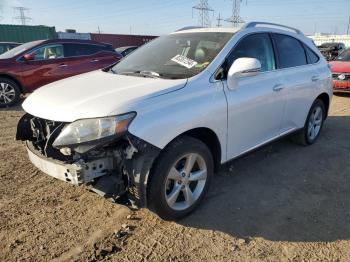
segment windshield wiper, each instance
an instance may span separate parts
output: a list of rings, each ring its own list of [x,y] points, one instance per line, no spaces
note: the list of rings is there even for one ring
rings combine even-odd
[[[158,78],[160,78],[161,75],[159,73],[152,71],[144,71],[146,70],[142,71],[141,70],[140,74],[147,77]]]
[[[158,73],[153,71],[128,71],[119,73],[115,71],[112,72],[117,74],[124,75],[139,75],[143,77],[155,78],[159,78],[162,76]]]

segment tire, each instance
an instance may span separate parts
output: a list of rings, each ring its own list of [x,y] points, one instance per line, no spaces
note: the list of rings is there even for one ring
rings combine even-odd
[[[292,141],[298,144],[303,145],[305,146],[314,144],[317,140],[322,130],[326,114],[325,107],[323,101],[319,99],[316,99],[311,107],[304,125],[303,129],[301,130],[292,137]],[[310,131],[311,125],[313,125],[313,129],[315,133],[314,132],[312,136]],[[319,112],[317,116],[316,111]],[[316,122],[317,124],[317,129],[316,126]]]
[[[19,101],[21,93],[21,91],[18,85],[13,81],[7,78],[0,78],[0,108],[9,107],[15,105]]]
[[[191,137],[183,136],[175,140],[165,148],[157,160],[151,172],[150,180],[148,184],[148,203],[150,209],[163,219],[168,220],[177,220],[186,216],[194,210],[200,203],[208,190],[209,185],[214,172],[214,163],[212,154],[206,145],[199,140]],[[191,161],[194,163],[191,169],[190,166]],[[189,164],[187,169],[186,173],[186,164]]]

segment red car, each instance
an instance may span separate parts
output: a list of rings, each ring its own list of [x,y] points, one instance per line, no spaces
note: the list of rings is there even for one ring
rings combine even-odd
[[[32,91],[51,82],[86,72],[104,68],[119,61],[122,57],[119,53],[115,51],[111,45],[87,40],[67,40],[61,39],[59,40],[45,40],[30,42],[14,48],[0,56],[0,107],[6,107],[14,105],[19,99],[21,94]]]
[[[347,49],[341,53],[335,60],[329,63],[331,65],[333,78],[333,89],[335,93],[338,92],[350,93],[350,49]]]

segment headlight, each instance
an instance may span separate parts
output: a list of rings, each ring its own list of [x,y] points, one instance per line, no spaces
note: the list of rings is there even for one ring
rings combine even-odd
[[[109,137],[122,135],[123,133],[127,131],[129,125],[136,115],[137,114],[133,112],[123,115],[109,117],[92,119],[88,119],[78,120],[68,125],[64,128],[60,134],[53,143],[53,146],[59,148],[64,146],[75,145],[87,142],[98,140]]]

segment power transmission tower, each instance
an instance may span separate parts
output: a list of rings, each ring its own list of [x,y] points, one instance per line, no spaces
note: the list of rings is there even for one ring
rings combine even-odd
[[[209,13],[215,11],[209,6],[208,1],[209,0],[200,0],[200,3],[192,8],[192,10],[198,10],[199,14],[199,24],[203,27],[209,27],[211,26],[211,22],[209,17]]]
[[[32,20],[32,18],[25,16],[25,11],[28,11],[29,9],[25,7],[14,7],[14,11],[15,10],[19,11],[20,15],[13,18],[19,20],[20,20],[22,25],[26,25],[26,21],[28,20]]]
[[[238,28],[240,24],[244,23],[244,21],[240,16],[240,7],[242,0],[232,0],[233,2],[232,16],[224,21],[228,22],[233,24],[231,25],[236,28],[237,26]]]
[[[218,21],[217,26],[217,27],[221,27],[222,26],[221,21],[223,21],[225,20],[221,18],[221,14],[219,12],[218,18],[216,20]]]

